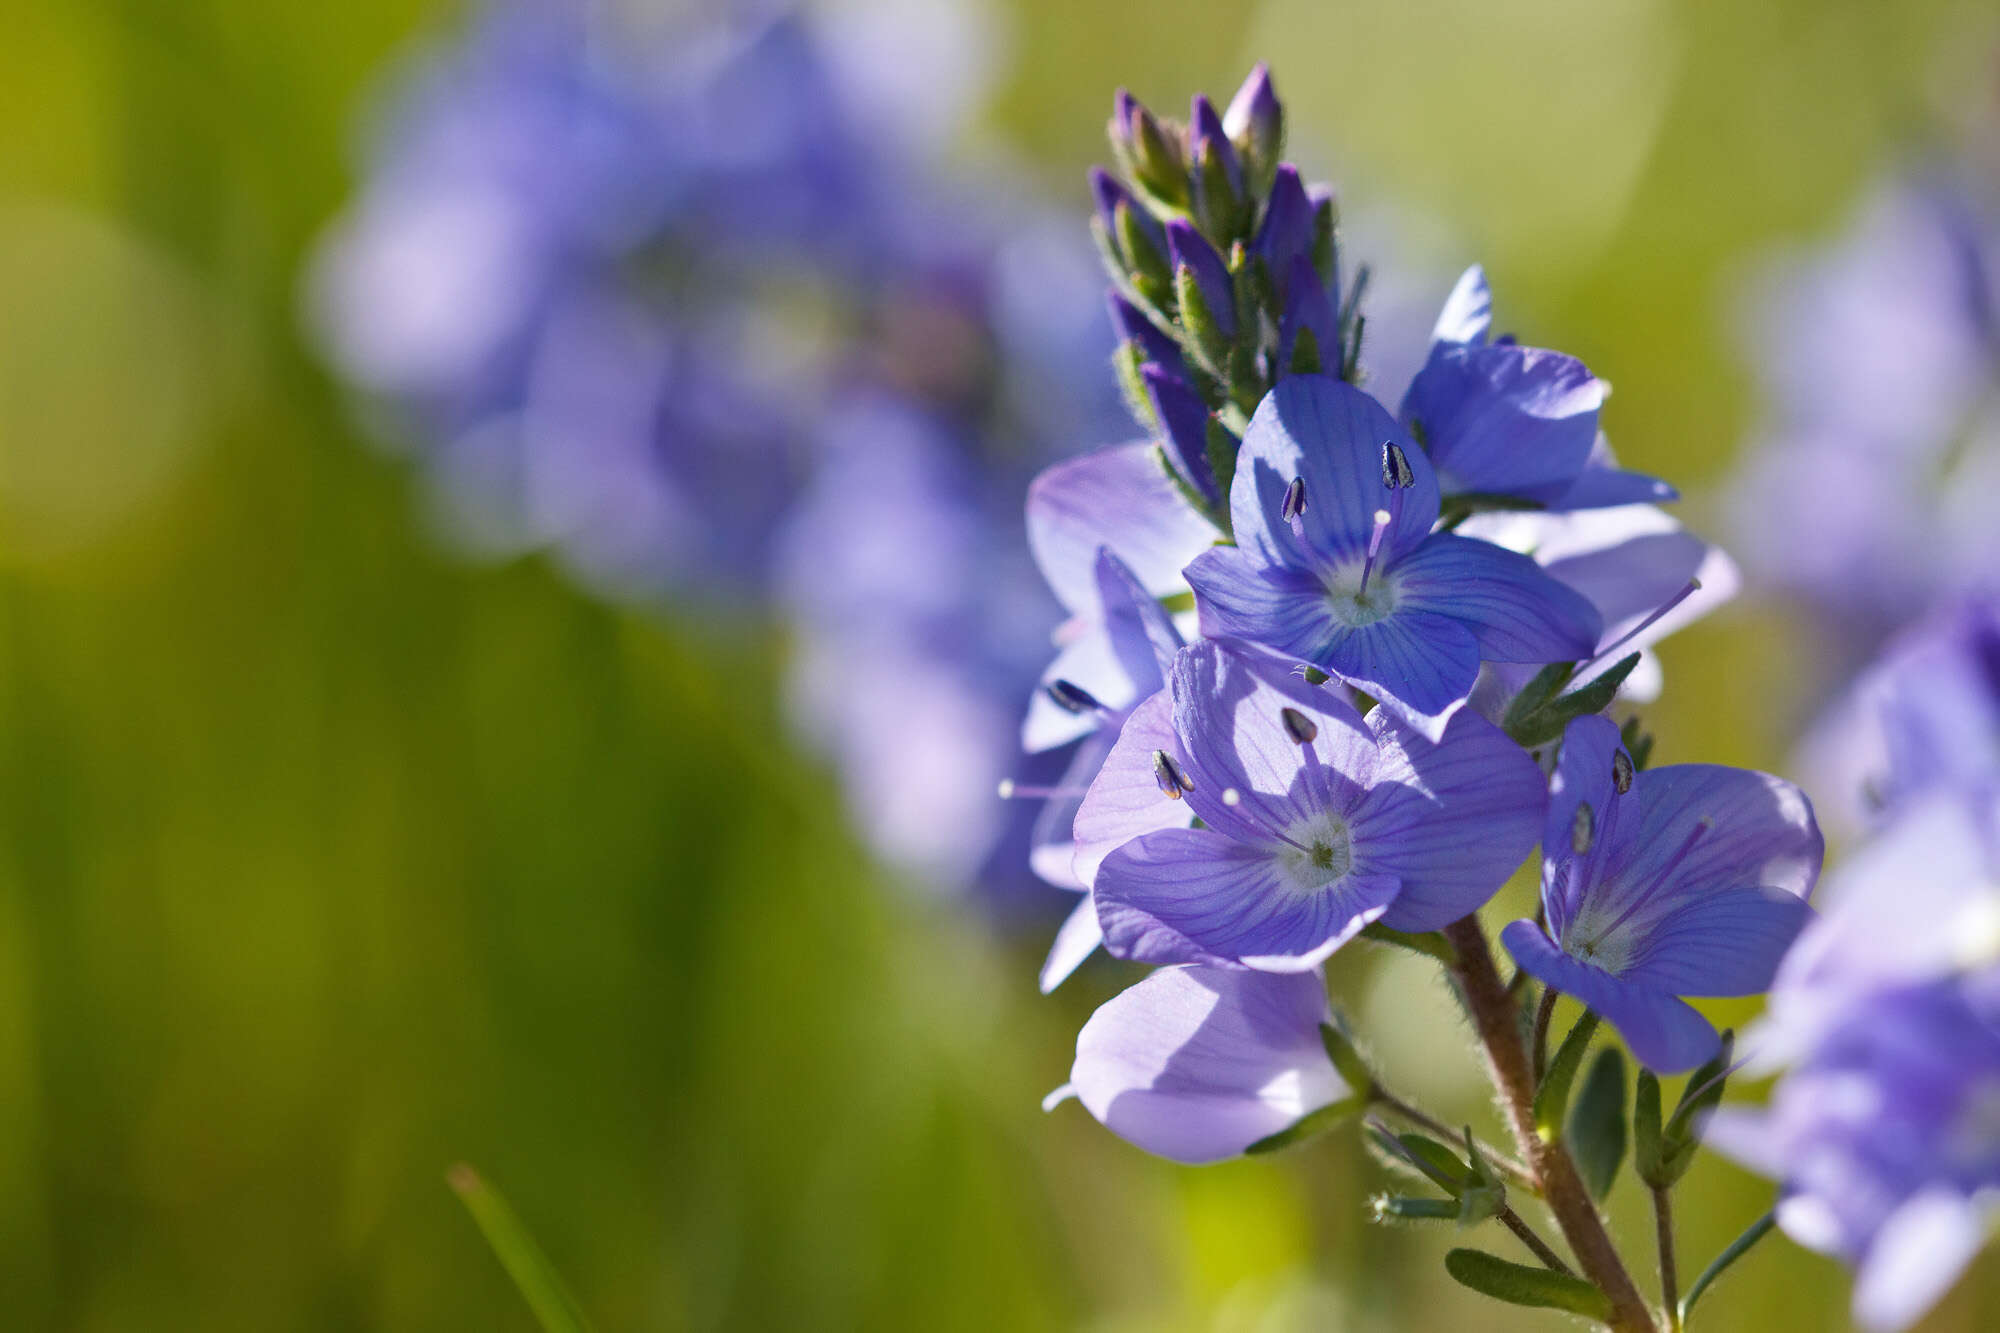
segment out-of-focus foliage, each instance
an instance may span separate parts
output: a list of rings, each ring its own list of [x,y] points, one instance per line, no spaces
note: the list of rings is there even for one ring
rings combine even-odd
[[[539,559],[472,570],[434,550],[402,467],[369,451],[297,337],[297,264],[346,193],[353,100],[411,35],[448,17],[412,0],[327,6],[10,0],[0,52],[0,769],[0,1282],[8,1326],[30,1329],[529,1328],[529,1317],[442,1181],[461,1157],[502,1185],[602,1329],[840,1328],[1385,1329],[1500,1325],[1441,1275],[1449,1234],[1386,1234],[1363,1222],[1370,1168],[1344,1136],[1281,1158],[1192,1172],[1143,1159],[1077,1114],[1036,1111],[1084,1014],[1115,984],[1108,965],[1043,1001],[1032,984],[1040,940],[1005,946],[886,885],[839,824],[836,798],[775,722],[779,648],[593,604]],[[1628,464],[1693,480],[1720,478],[1750,411],[1725,324],[1744,264],[1773,239],[1827,231],[1875,164],[1993,58],[2000,32],[1971,4],[1608,5],[1019,3],[1002,9],[1012,59],[991,115],[1075,202],[1115,83],[1166,107],[1271,59],[1305,156],[1347,189],[1442,214],[1504,289],[1524,337],[1575,350],[1619,386],[1605,420]],[[1779,765],[1785,626],[1740,613],[1668,643],[1669,694],[1651,716],[1665,758]],[[1839,1327],[1845,1285],[1831,1264],[1770,1241],[1703,1304],[1706,1328]],[[1391,1064],[1454,1032],[1445,1002],[1414,962],[1358,955],[1334,975]],[[1768,1185],[1705,1161],[1684,1190],[1683,1267],[1701,1264],[1768,1203]],[[1927,1328],[1985,1328],[2000,1297],[1989,1271],[1939,1307]],[[1395,1069],[1409,1089],[1479,1118],[1479,1093],[1446,1069]],[[1627,1179],[1610,1204],[1626,1234],[1644,1237],[1643,1201]]]

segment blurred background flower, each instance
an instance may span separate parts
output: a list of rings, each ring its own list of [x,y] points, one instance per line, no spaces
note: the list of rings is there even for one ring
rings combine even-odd
[[[1050,1000],[1034,995],[1042,935],[1000,936],[891,881],[955,885],[1007,865],[986,901],[1036,906],[993,788],[1055,619],[1021,546],[1020,493],[1040,462],[1126,436],[1105,368],[1110,337],[1082,227],[1113,86],[1166,108],[1271,59],[1302,163],[1340,187],[1349,251],[1378,263],[1366,358],[1392,400],[1420,364],[1433,312],[1465,263],[1484,261],[1522,341],[1572,351],[1617,387],[1603,411],[1622,463],[1688,488],[1680,518],[1717,537],[1739,440],[1790,429],[1726,335],[1751,271],[1773,245],[1827,246],[1920,123],[1991,96],[1991,18],[1962,3],[1535,6],[827,1],[798,16],[750,6],[477,6],[361,0],[338,14],[220,0],[166,7],[97,0],[21,9],[0,54],[0,470],[0,775],[0,1289],[24,1329],[529,1327],[528,1316],[440,1181],[449,1162],[470,1158],[510,1193],[604,1328],[1414,1328],[1464,1323],[1473,1299],[1436,1279],[1446,1235],[1388,1236],[1366,1225],[1352,1143],[1188,1175],[1035,1106],[1072,1064],[1076,1028],[1123,976],[1095,962]],[[1800,602],[1716,614],[1664,643],[1659,755],[1781,770],[1794,723],[1825,689]],[[1335,982],[1399,1083],[1487,1125],[1481,1095],[1421,1052],[1457,1033],[1447,1005],[1397,959],[1361,956]],[[1837,1325],[1846,1303],[1829,1260],[1767,1246],[1702,1315],[1714,1329]],[[1687,1252],[1712,1253],[1768,1202],[1769,1184],[1708,1162],[1683,1225]],[[1932,1315],[1933,1328],[1983,1328],[2000,1297],[1980,1271]]]

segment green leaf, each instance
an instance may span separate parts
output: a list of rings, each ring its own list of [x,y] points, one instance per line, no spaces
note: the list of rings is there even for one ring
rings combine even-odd
[[[471,1166],[461,1163],[447,1173],[447,1182],[468,1209],[485,1238],[546,1333],[588,1333],[591,1325],[551,1264],[499,1192],[488,1186]]]
[[[1615,1046],[1600,1050],[1586,1075],[1569,1115],[1567,1129],[1568,1141],[1577,1166],[1593,1196],[1602,1199],[1608,1194],[1621,1167],[1627,1145],[1624,1056]]]
[[[1754,1222],[1713,1261],[1694,1282],[1681,1302],[1679,1313],[1683,1323],[1699,1298],[1721,1275],[1772,1230],[1775,1224],[1775,1214],[1768,1212]]]
[[[1637,1073],[1634,1092],[1633,1133],[1634,1166],[1642,1180],[1651,1187],[1666,1188],[1671,1182],[1665,1180],[1663,1173],[1664,1157],[1662,1126],[1661,1094],[1657,1076],[1642,1067]]]
[[[1537,1131],[1544,1142],[1553,1142],[1559,1137],[1572,1086],[1581,1062],[1599,1023],[1599,1017],[1587,1009],[1571,1030],[1553,1058],[1534,1099],[1534,1113]]]
[[[1556,739],[1562,735],[1569,721],[1577,717],[1602,712],[1614,699],[1618,690],[1640,661],[1640,654],[1634,652],[1623,658],[1587,684],[1522,715],[1505,727],[1509,736],[1522,746],[1531,748]],[[1511,706],[1508,717],[1514,716]]]
[[[1498,1300],[1515,1305],[1564,1310],[1601,1322],[1609,1321],[1613,1308],[1609,1299],[1595,1286],[1581,1278],[1540,1268],[1513,1263],[1478,1250],[1457,1247],[1448,1253],[1445,1260],[1447,1271],[1460,1284]]]
[[[1248,1155],[1262,1155],[1278,1151],[1326,1132],[1358,1113],[1366,1104],[1361,1097],[1350,1097],[1311,1112],[1289,1127],[1250,1144],[1244,1151]]]
[[[1674,1111],[1663,1130],[1666,1155],[1665,1165],[1676,1181],[1689,1167],[1700,1146],[1707,1117],[1719,1103],[1726,1089],[1729,1068],[1733,1055],[1734,1031],[1726,1030],[1722,1035],[1720,1050],[1714,1058],[1690,1075]]]
[[[1511,733],[1549,703],[1568,682],[1574,673],[1574,663],[1553,663],[1545,667],[1535,675],[1510,703],[1503,717],[1503,728]]]

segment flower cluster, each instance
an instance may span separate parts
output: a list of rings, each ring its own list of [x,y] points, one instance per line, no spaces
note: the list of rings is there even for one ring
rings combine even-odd
[[[330,360],[361,394],[370,428],[417,455],[458,537],[500,551],[547,549],[588,587],[621,599],[671,599],[726,627],[777,614],[790,630],[789,691],[798,725],[834,761],[861,830],[893,866],[949,888],[972,883],[1007,906],[1047,892],[1019,864],[1034,812],[996,809],[986,795],[1003,775],[1053,775],[1016,765],[1014,711],[1041,666],[1032,640],[1050,605],[1016,539],[1021,494],[1058,441],[1115,437],[1117,389],[1095,372],[1112,343],[1087,243],[995,167],[961,183],[935,157],[977,72],[952,59],[954,5],[858,31],[859,17],[814,19],[766,5],[723,6],[702,18],[639,15],[591,0],[491,1],[465,32],[409,65],[377,120],[362,189],[321,247],[309,297]]]
[[[1563,1143],[1561,1105],[1600,1016],[1646,1068],[1656,1121],[1641,1174],[1663,1193],[1685,1167],[1725,1057],[1725,1041],[1683,998],[1761,993],[1809,919],[1822,842],[1808,801],[1794,785],[1764,774],[1697,764],[1648,769],[1652,738],[1605,715],[1659,689],[1647,646],[1734,592],[1735,567],[1657,507],[1677,497],[1664,482],[1619,468],[1599,427],[1607,386],[1577,359],[1496,333],[1487,278],[1474,267],[1445,301],[1420,370],[1398,396],[1382,398],[1361,368],[1369,271],[1344,255],[1335,200],[1280,159],[1284,111],[1262,66],[1221,113],[1198,96],[1185,126],[1168,123],[1120,92],[1109,129],[1117,171],[1094,173],[1095,230],[1122,341],[1113,366],[1147,438],[1055,464],[1028,493],[1030,548],[1069,615],[1024,726],[1031,751],[1081,741],[1064,780],[1049,791],[1032,858],[1040,874],[1082,895],[1042,971],[1053,988],[1096,949],[1159,969],[1100,1008],[1080,1034],[1068,1095],[1121,1137],[1180,1162],[1206,1162],[1285,1144],[1359,1111],[1396,1165],[1419,1168],[1448,1198],[1381,1200],[1380,1216],[1500,1217],[1544,1264],[1539,1270],[1460,1250],[1452,1275],[1499,1298],[1575,1309],[1625,1328],[1653,1326]],[[1319,968],[1359,936],[1415,948],[1443,961],[1482,1038],[1520,1139],[1521,1163],[1386,1127],[1442,1128],[1382,1086],[1329,1006]],[[1541,910],[1501,933],[1520,971],[1502,982],[1477,915],[1539,842]],[[1503,1200],[1509,1171],[1547,1199],[1583,1270],[1580,1278]],[[1563,993],[1587,1012],[1553,1061],[1521,1024],[1538,1007],[1543,1028]],[[1657,1076],[1703,1067],[1673,1120],[1660,1122]]]

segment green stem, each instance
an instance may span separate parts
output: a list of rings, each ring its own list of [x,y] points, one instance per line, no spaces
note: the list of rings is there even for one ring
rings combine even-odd
[[[1680,1333],[1682,1316],[1678,1293],[1678,1277],[1672,1218],[1671,1193],[1669,1188],[1653,1187],[1651,1191],[1654,1207],[1663,1303],[1670,1333]]]
[[[447,1172],[447,1182],[467,1208],[489,1244],[546,1333],[590,1333],[590,1323],[552,1265],[504,1199],[468,1165],[460,1163]]]
[[[1550,1270],[1568,1276],[1574,1276],[1573,1269],[1510,1207],[1503,1207],[1496,1217]]]

